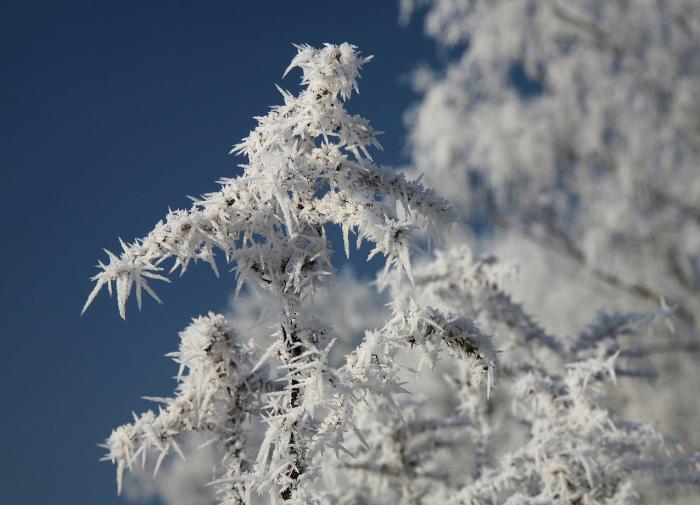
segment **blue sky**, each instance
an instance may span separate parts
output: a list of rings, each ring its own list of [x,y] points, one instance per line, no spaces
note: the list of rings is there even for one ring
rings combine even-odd
[[[168,209],[187,205],[186,195],[212,191],[216,178],[232,174],[239,160],[227,155],[231,145],[245,136],[254,124],[251,116],[263,114],[281,99],[273,84],[297,90],[298,72],[282,80],[282,72],[295,52],[290,43],[352,42],[376,59],[365,68],[360,97],[354,97],[347,108],[370,119],[383,135],[384,153],[376,155],[379,163],[397,165],[404,159],[402,113],[416,98],[401,78],[417,64],[433,59],[434,48],[415,21],[407,28],[398,26],[397,1],[373,1],[85,2],[4,2],[0,14],[1,95],[0,150],[5,206],[1,293],[5,348],[2,354],[0,502],[13,505],[124,504],[116,495],[113,466],[97,462],[103,451],[97,446],[116,425],[127,421],[131,411],[146,408],[142,395],[164,395],[172,390],[175,367],[163,354],[176,348],[177,334],[193,315],[224,308],[232,288],[232,273],[217,280],[206,265],[195,268],[171,286],[158,286],[165,306],[146,300],[143,313],[130,304],[126,322],[119,320],[115,302],[102,295],[84,317],[79,316],[102,247],[116,249],[118,236],[128,239],[143,235]]]

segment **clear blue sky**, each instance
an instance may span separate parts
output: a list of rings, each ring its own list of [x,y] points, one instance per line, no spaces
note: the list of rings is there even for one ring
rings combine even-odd
[[[102,295],[84,317],[79,316],[102,247],[116,249],[118,236],[128,239],[143,235],[170,208],[188,205],[185,196],[213,190],[216,178],[232,174],[238,160],[227,155],[230,146],[245,136],[254,124],[251,117],[280,102],[274,83],[296,90],[298,72],[282,81],[282,73],[294,52],[291,43],[353,42],[376,60],[365,68],[360,95],[351,101],[348,108],[369,118],[384,135],[385,152],[376,157],[381,164],[400,164],[403,141],[402,112],[416,98],[400,78],[421,61],[430,61],[435,51],[416,22],[404,29],[397,24],[397,3],[392,0],[344,1],[231,1],[225,2],[59,2],[5,1],[0,11],[0,134],[4,205],[1,284],[3,333],[0,430],[0,503],[10,505],[107,505],[125,502],[116,497],[113,466],[97,462],[103,451],[97,447],[115,425],[128,421],[131,410],[145,409],[141,395],[164,395],[172,390],[175,367],[162,355],[176,348],[177,333],[193,315],[224,308],[232,288],[232,273],[217,280],[206,265],[196,268],[171,286],[159,286],[164,307],[147,300],[141,314],[130,304],[126,323],[118,318],[115,302]]]

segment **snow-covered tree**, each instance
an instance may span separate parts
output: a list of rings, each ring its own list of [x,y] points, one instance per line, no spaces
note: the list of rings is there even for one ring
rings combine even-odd
[[[441,73],[424,69],[416,73],[415,83],[423,93],[423,101],[411,111],[407,122],[414,165],[433,187],[465,210],[475,222],[521,233],[579,263],[597,281],[640,300],[656,304],[662,297],[675,309],[678,322],[697,335],[700,304],[700,181],[700,4],[692,0],[402,0],[405,15],[420,6],[428,6],[424,24],[429,35],[458,55]]]
[[[426,175],[424,180],[461,210],[462,219],[472,231],[472,245],[512,259],[522,266],[517,296],[547,326],[572,335],[597,309],[615,310],[672,308],[674,331],[659,334],[646,346],[657,355],[649,359],[662,373],[654,393],[659,407],[650,411],[645,387],[628,390],[629,408],[652,416],[699,448],[700,440],[693,422],[700,414],[693,394],[680,394],[678,382],[692,393],[700,384],[700,181],[700,3],[687,0],[401,0],[404,15],[424,11],[425,32],[439,43],[447,60],[444,69],[419,69],[413,79],[423,98],[407,115],[412,170]]]
[[[265,303],[269,332],[234,326],[225,316],[211,313],[197,318],[181,333],[179,350],[170,355],[180,367],[173,398],[154,398],[161,406],[114,430],[106,442],[107,458],[116,464],[119,489],[125,472],[154,459],[156,474],[168,455],[182,456],[181,468],[188,466],[185,448],[194,434],[215,447],[211,482],[222,505],[261,501],[305,504],[454,503],[485,504],[624,504],[631,500],[635,476],[651,473],[659,482],[698,482],[698,457],[675,455],[674,442],[650,424],[622,420],[608,405],[605,385],[619,376],[647,377],[650,371],[635,364],[646,351],[626,341],[669,316],[669,311],[607,314],[569,339],[552,336],[500,286],[509,269],[492,257],[474,257],[466,246],[411,265],[418,243],[440,241],[440,230],[458,217],[446,202],[418,182],[376,166],[368,150],[379,145],[367,120],[347,113],[344,105],[356,89],[360,70],[369,60],[348,43],[319,48],[300,46],[288,69],[301,68],[303,89],[297,96],[280,89],[284,102],[259,119],[257,127],[233,151],[248,158],[240,177],[221,179],[219,190],[202,196],[190,209],[171,211],[144,237],[121,245],[122,251],[101,262],[86,309],[104,287],[115,291],[121,317],[133,289],[140,308],[143,290],[158,300],[150,281],[169,281],[162,264],[170,258],[183,273],[192,261],[205,260],[218,275],[216,252],[235,268],[239,292],[247,284],[244,303],[256,305],[249,292]],[[389,315],[355,342],[358,323],[332,324],[326,304],[313,301],[315,295],[359,286],[345,276],[335,277],[327,231],[329,225],[341,228],[345,252],[349,256],[351,234],[374,245],[370,257],[382,253],[387,262],[377,284],[388,287]]]

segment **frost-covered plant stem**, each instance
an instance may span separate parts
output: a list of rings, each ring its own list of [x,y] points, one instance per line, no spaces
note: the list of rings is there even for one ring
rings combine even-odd
[[[301,68],[305,87],[297,97],[280,89],[285,102],[257,120],[259,125],[233,151],[249,158],[241,177],[220,180],[221,189],[205,195],[188,210],[171,211],[147,236],[123,245],[120,255],[107,252],[109,262],[100,264],[86,309],[104,286],[116,289],[119,312],[125,318],[127,300],[133,288],[140,308],[143,290],[159,300],[147,281],[167,279],[160,265],[169,258],[175,258],[173,269],[185,270],[191,261],[206,260],[218,276],[215,250],[235,265],[239,291],[247,281],[281,311],[281,323],[264,351],[235,337],[221,315],[198,319],[183,334],[178,361],[191,372],[181,380],[175,400],[165,400],[168,410],[155,417],[147,413],[115,431],[108,441],[109,458],[117,463],[120,483],[124,468],[131,468],[135,458],[156,447],[160,463],[172,448],[179,452],[177,439],[187,431],[211,432],[224,448],[224,469],[217,480],[222,504],[249,503],[252,495],[267,492],[271,500],[300,504],[319,503],[323,494],[315,487],[323,454],[347,452],[345,436],[349,431],[362,439],[352,412],[361,398],[372,395],[396,406],[394,396],[403,393],[392,358],[399,348],[418,346],[435,359],[441,347],[467,360],[492,384],[494,361],[490,341],[470,320],[411,304],[395,306],[390,322],[370,334],[342,367],[330,367],[328,357],[335,336],[308,304],[311,297],[333,272],[325,226],[338,225],[343,233],[345,253],[350,254],[350,232],[356,233],[358,247],[364,239],[375,245],[369,257],[382,253],[387,260],[384,276],[396,275],[412,281],[410,257],[416,229],[438,237],[437,227],[450,223],[454,215],[446,203],[417,182],[381,169],[371,160],[368,147],[380,147],[367,120],[346,113],[345,102],[356,89],[361,66],[372,59],[361,57],[352,44],[327,45],[320,49],[301,45],[289,68]],[[246,422],[258,417],[267,425],[254,461],[247,460]],[[209,367],[193,366],[201,360]]]
[[[283,362],[289,368],[306,350],[297,335],[296,320],[296,312],[300,304],[295,299],[292,303],[288,303],[286,310],[286,320],[282,325],[281,329],[284,341],[284,350],[282,354]],[[297,444],[295,434],[298,430],[298,421],[293,421],[290,428],[289,439],[289,452],[291,456],[290,467],[286,475],[291,482],[282,490],[281,495],[284,500],[289,500],[292,496],[299,477],[304,470],[305,466],[300,450]],[[300,407],[300,383],[297,372],[293,372],[290,377],[288,413]]]

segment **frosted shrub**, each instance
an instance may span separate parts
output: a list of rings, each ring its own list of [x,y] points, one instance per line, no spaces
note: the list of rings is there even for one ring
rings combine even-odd
[[[140,307],[143,290],[158,299],[149,282],[156,280],[169,281],[161,266],[169,257],[174,259],[173,269],[186,270],[191,260],[205,260],[217,273],[216,250],[235,265],[239,288],[248,281],[275,299],[284,315],[271,344],[264,352],[246,347],[245,340],[217,314],[198,319],[183,333],[180,352],[173,355],[187,373],[180,373],[177,397],[166,400],[159,414],[147,412],[128,425],[118,428],[108,440],[109,458],[117,463],[118,475],[151,449],[160,452],[159,461],[170,452],[180,452],[176,437],[187,431],[208,431],[227,447],[220,483],[222,503],[246,502],[252,493],[268,490],[272,499],[308,503],[322,496],[310,491],[323,456],[343,450],[344,434],[353,428],[352,410],[364,395],[376,394],[391,402],[400,389],[392,357],[399,347],[419,342],[421,347],[446,345],[452,352],[468,355],[473,362],[482,362],[488,375],[494,363],[481,352],[482,344],[489,350],[488,339],[467,318],[458,318],[426,308],[396,306],[390,323],[369,335],[344,366],[333,370],[326,361],[335,337],[312,311],[302,310],[304,302],[333,272],[325,226],[335,224],[341,226],[348,255],[350,231],[375,245],[371,255],[385,254],[388,272],[392,269],[411,279],[410,254],[414,229],[432,230],[434,225],[449,223],[453,216],[445,202],[417,183],[383,170],[373,163],[368,149],[379,145],[367,120],[347,114],[344,103],[356,89],[360,68],[371,59],[361,57],[353,46],[345,44],[317,49],[301,45],[289,68],[301,67],[305,89],[296,97],[280,89],[285,103],[259,119],[257,128],[233,150],[248,157],[242,177],[222,180],[220,190],[205,195],[188,210],[171,211],[148,235],[123,246],[119,255],[108,252],[108,263],[101,263],[86,308],[104,286],[115,288],[120,316],[125,317],[127,300],[133,289]],[[253,415],[267,422],[267,430],[256,455],[247,454],[243,424]],[[263,364],[276,359],[284,372],[272,382],[265,376]]]

